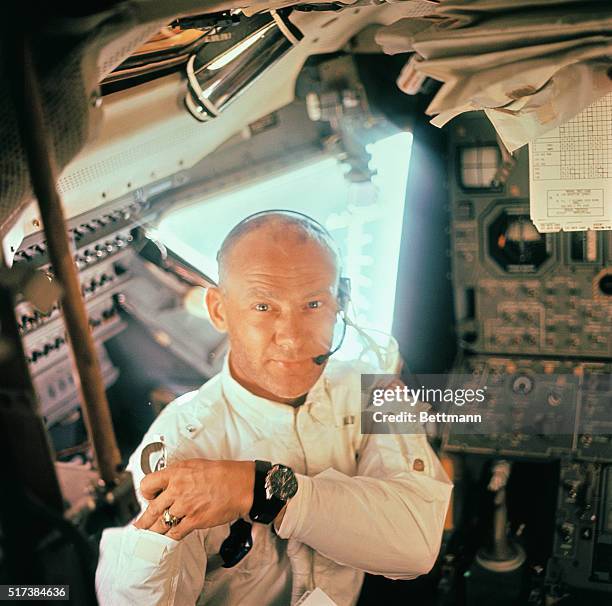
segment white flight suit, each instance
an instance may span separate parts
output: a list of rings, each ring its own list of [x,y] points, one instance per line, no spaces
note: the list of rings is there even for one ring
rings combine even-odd
[[[194,392],[186,394],[168,405],[152,425],[128,463],[143,510],[147,506],[138,489],[144,474],[140,467],[141,448],[164,435],[170,462],[194,458],[237,460],[266,460],[291,466],[298,480],[298,491],[288,505],[277,535],[271,525],[253,524],[253,549],[235,568],[207,568],[207,558],[219,553],[219,547],[229,533],[229,524],[205,530],[196,530],[180,541],[130,525],[104,531],[95,585],[100,606],[208,605],[255,606],[294,604],[307,591],[319,586],[340,606],[356,604],[365,571],[395,579],[411,579],[428,572],[437,558],[452,486],[424,435],[361,435],[360,430],[361,396],[360,377],[356,365],[330,360],[302,406],[296,408],[254,396],[232,378],[226,360],[223,371]]]

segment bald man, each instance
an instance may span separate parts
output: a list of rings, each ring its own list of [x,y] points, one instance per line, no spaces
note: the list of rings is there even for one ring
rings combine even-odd
[[[316,363],[315,358],[330,350],[338,307],[339,258],[329,234],[316,223],[290,211],[255,215],[231,230],[218,253],[220,284],[207,292],[207,305],[213,326],[227,334],[230,348],[222,371],[196,391],[171,402],[153,424],[128,463],[143,511],[133,524],[104,532],[95,584],[100,605],[203,604],[253,606],[294,604],[307,592],[319,586],[339,606],[356,604],[365,571],[395,579],[411,579],[430,571],[438,554],[451,486],[425,435],[362,435],[359,426],[361,407],[360,366],[331,360]],[[142,468],[143,454],[157,449],[164,468],[148,474]]]

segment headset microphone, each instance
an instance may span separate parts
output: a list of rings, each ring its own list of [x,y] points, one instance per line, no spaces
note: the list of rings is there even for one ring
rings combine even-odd
[[[328,352],[329,353],[319,355],[313,358],[313,362],[318,365],[320,366],[321,365],[332,355],[332,351]]]
[[[342,313],[343,326],[341,338],[337,346],[324,354],[321,354],[312,358],[313,362],[319,366],[326,362],[331,356],[339,350],[342,345],[345,338],[347,327],[347,319],[346,317],[348,305],[350,301],[351,285],[350,279],[347,277],[340,277],[338,291],[338,300],[340,312]]]
[[[343,343],[345,336],[347,327],[347,323],[346,318],[343,317],[343,329],[341,338],[337,346],[331,350],[324,354],[321,354],[317,356],[312,358],[313,362],[319,366],[323,364],[330,357],[339,350]]]

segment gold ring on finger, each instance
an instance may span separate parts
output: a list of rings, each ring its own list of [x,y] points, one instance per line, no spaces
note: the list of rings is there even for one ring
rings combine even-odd
[[[182,518],[175,516],[170,513],[169,508],[166,508],[162,515],[162,519],[165,525],[172,528],[179,524]]]

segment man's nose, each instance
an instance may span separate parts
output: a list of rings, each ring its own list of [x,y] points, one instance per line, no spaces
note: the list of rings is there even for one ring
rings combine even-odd
[[[303,345],[305,337],[304,332],[305,328],[298,313],[294,312],[287,312],[280,315],[277,319],[275,330],[275,343],[280,347],[287,349],[298,349]]]

